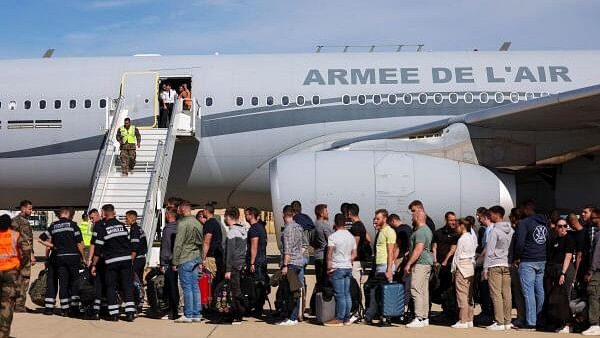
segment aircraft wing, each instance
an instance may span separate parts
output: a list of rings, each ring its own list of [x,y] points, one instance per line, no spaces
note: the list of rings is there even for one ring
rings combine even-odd
[[[557,164],[584,154],[600,150],[600,85],[587,87],[526,101],[509,104],[443,119],[425,124],[401,129],[338,141],[332,144],[331,150],[363,141],[411,137],[431,133],[437,133],[454,123],[462,123],[468,127],[474,149],[480,164],[493,167],[518,167]]]

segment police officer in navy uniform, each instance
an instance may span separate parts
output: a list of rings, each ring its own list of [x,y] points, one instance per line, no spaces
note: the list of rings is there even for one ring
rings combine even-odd
[[[70,315],[78,315],[80,302],[78,283],[79,269],[80,265],[84,258],[84,248],[82,235],[80,229],[77,224],[70,219],[70,208],[61,208],[59,212],[59,220],[52,223],[46,231],[42,233],[39,237],[43,244],[51,249],[53,258],[51,262],[52,266],[51,270],[53,276],[48,276],[49,281],[45,298],[45,306],[44,315],[52,315],[54,312],[54,307],[57,290],[55,281],[58,279],[60,306],[60,314],[64,316],[68,314],[70,308]]]
[[[117,290],[121,290],[123,294],[123,304],[125,307],[125,320],[132,322],[135,318],[135,305],[133,297],[132,262],[132,247],[128,232],[124,224],[116,219],[114,207],[112,204],[107,204],[102,207],[104,219],[104,225],[98,228],[95,244],[95,251],[91,271],[92,275],[96,274],[97,270],[96,266],[101,256],[103,257],[106,265],[106,275],[105,277],[109,315],[108,321],[118,321],[120,308],[117,297]]]
[[[96,294],[92,314],[86,319],[93,320],[99,320],[101,309],[106,309],[106,282],[105,284],[106,267],[101,253],[99,253],[99,257],[95,265],[96,271],[94,278],[94,283]],[[88,265],[90,269],[96,253],[96,247],[95,243],[97,238],[98,231],[105,226],[105,223],[97,209],[91,209],[88,214],[90,220],[93,224],[92,238],[90,244],[88,259]]]
[[[139,313],[141,313],[143,302],[143,290],[142,286],[143,274],[146,263],[146,255],[148,250],[146,234],[142,228],[137,224],[137,212],[133,210],[126,211],[126,221],[130,228],[130,236],[132,248],[133,268],[133,274],[134,282],[139,289],[139,293],[136,293],[135,301]]]

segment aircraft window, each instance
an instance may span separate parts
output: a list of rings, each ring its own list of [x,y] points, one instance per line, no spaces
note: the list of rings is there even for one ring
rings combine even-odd
[[[510,101],[513,103],[515,103],[519,101],[520,97],[518,93],[516,92],[511,92],[510,95]]]
[[[39,109],[45,109],[47,104],[45,100],[40,100],[39,103]]]
[[[531,92],[527,92],[525,95],[525,100],[531,100],[535,98],[535,94]]]
[[[69,108],[71,109],[75,109],[77,104],[76,102],[77,101],[73,99],[69,101]]]
[[[364,105],[366,102],[366,96],[361,94],[362,95],[359,95],[357,100],[360,105]]]
[[[259,104],[259,100],[258,97],[253,97],[252,96],[251,101],[252,106],[257,106]]]
[[[540,97],[545,97],[550,95],[550,93],[548,92],[541,92],[540,95]]]
[[[496,103],[503,103],[504,101],[504,94],[501,92],[497,92],[495,95],[494,99]]]
[[[373,103],[377,105],[381,104],[381,95],[377,94],[375,95],[373,95]]]
[[[456,104],[458,101],[459,100],[458,95],[457,93],[451,93],[448,95],[448,99],[451,104]]]
[[[473,102],[474,98],[474,95],[470,92],[468,92],[464,94],[463,98],[465,102],[469,104]]]
[[[411,94],[409,93],[403,95],[403,100],[404,104],[410,104],[412,103],[412,99],[413,99]]]
[[[348,95],[343,95],[342,99],[342,103],[346,105],[350,104],[351,100],[350,96]]]
[[[389,94],[387,99],[389,104],[396,104],[397,102],[397,98],[396,94]]]
[[[320,97],[315,95],[315,96],[312,97],[312,104],[315,105],[319,105],[320,103]]]
[[[439,104],[441,104],[443,101],[443,97],[441,93],[435,93],[433,96],[434,103]]]
[[[30,100],[28,100],[24,102],[24,108],[28,110],[31,108],[31,104],[32,105]]]
[[[107,103],[106,99],[100,99],[99,103],[99,107],[102,108],[106,108]]]
[[[244,101],[243,97],[236,97],[236,105],[238,106],[242,106]]]
[[[296,103],[297,105],[302,106],[305,104],[305,100],[304,96],[300,96],[302,95],[298,96],[297,95]]]
[[[268,96],[266,100],[266,102],[268,106],[272,106],[274,103],[274,98],[272,96]]]
[[[283,96],[281,100],[282,105],[284,106],[288,106],[290,102],[290,100],[288,96]]]
[[[489,101],[489,96],[487,92],[481,92],[479,96],[479,101],[482,103],[488,103]]]
[[[91,106],[91,101],[90,99],[86,99],[84,102],[84,107],[86,108],[90,108]]]
[[[213,105],[213,98],[211,97],[207,97],[205,100],[205,104],[208,108],[209,107]]]
[[[421,104],[426,104],[428,99],[427,94],[425,93],[420,93],[418,97],[420,105]]]
[[[62,104],[61,100],[55,100],[54,103],[54,108],[56,109],[60,109],[62,105]]]
[[[15,110],[17,105],[16,102],[17,101],[10,101],[9,104],[9,110]]]

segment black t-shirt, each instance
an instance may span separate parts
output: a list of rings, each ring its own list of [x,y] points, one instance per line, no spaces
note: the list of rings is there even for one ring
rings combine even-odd
[[[356,260],[362,261],[366,261],[370,260],[370,257],[363,257],[366,256],[363,251],[364,250],[360,250],[361,246],[364,246],[366,242],[366,235],[367,233],[366,228],[362,222],[363,221],[358,221],[353,223],[349,231],[355,237],[359,237],[360,239],[357,248],[358,253],[357,257],[358,256]]]
[[[427,215],[426,216],[426,223],[428,227],[429,227],[433,234],[436,230],[436,226],[433,220]]]
[[[213,257],[222,256],[223,252],[222,243],[222,235],[221,226],[217,220],[214,217],[207,220],[203,227],[203,235],[210,234],[212,235],[210,245],[207,254],[208,257]]]
[[[248,231],[247,236],[247,253],[246,257],[247,263],[250,266],[251,242],[253,238],[258,238],[258,250],[257,255],[255,259],[255,266],[262,265],[266,263],[266,254],[267,240],[267,236],[265,228],[263,224],[259,222],[260,223],[253,224]]]
[[[548,261],[552,263],[559,264],[563,264],[566,253],[574,253],[576,245],[575,240],[573,236],[566,235],[562,237],[558,236],[555,237],[551,240],[548,252]]]
[[[409,225],[405,224],[401,224],[401,225],[395,228],[394,229],[396,233],[396,243],[400,249],[398,258],[403,257],[409,248],[409,243],[410,237],[412,233],[412,229]]]
[[[436,243],[436,256],[437,262],[442,263],[446,257],[450,250],[452,246],[457,244],[459,237],[457,233],[447,225],[434,232],[433,237],[432,243]]]
[[[586,235],[585,228],[580,229],[582,230],[574,230],[569,232],[569,236],[570,235],[574,238],[575,242],[575,252],[585,252],[586,250],[585,246],[586,240]]]

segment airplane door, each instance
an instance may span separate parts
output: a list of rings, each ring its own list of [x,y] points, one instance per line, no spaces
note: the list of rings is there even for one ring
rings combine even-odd
[[[127,115],[131,120],[134,125],[141,127],[154,127],[157,125],[159,109],[158,104],[158,90],[159,72],[129,72],[123,74],[121,85],[121,94],[123,98],[123,109],[129,111]]]

